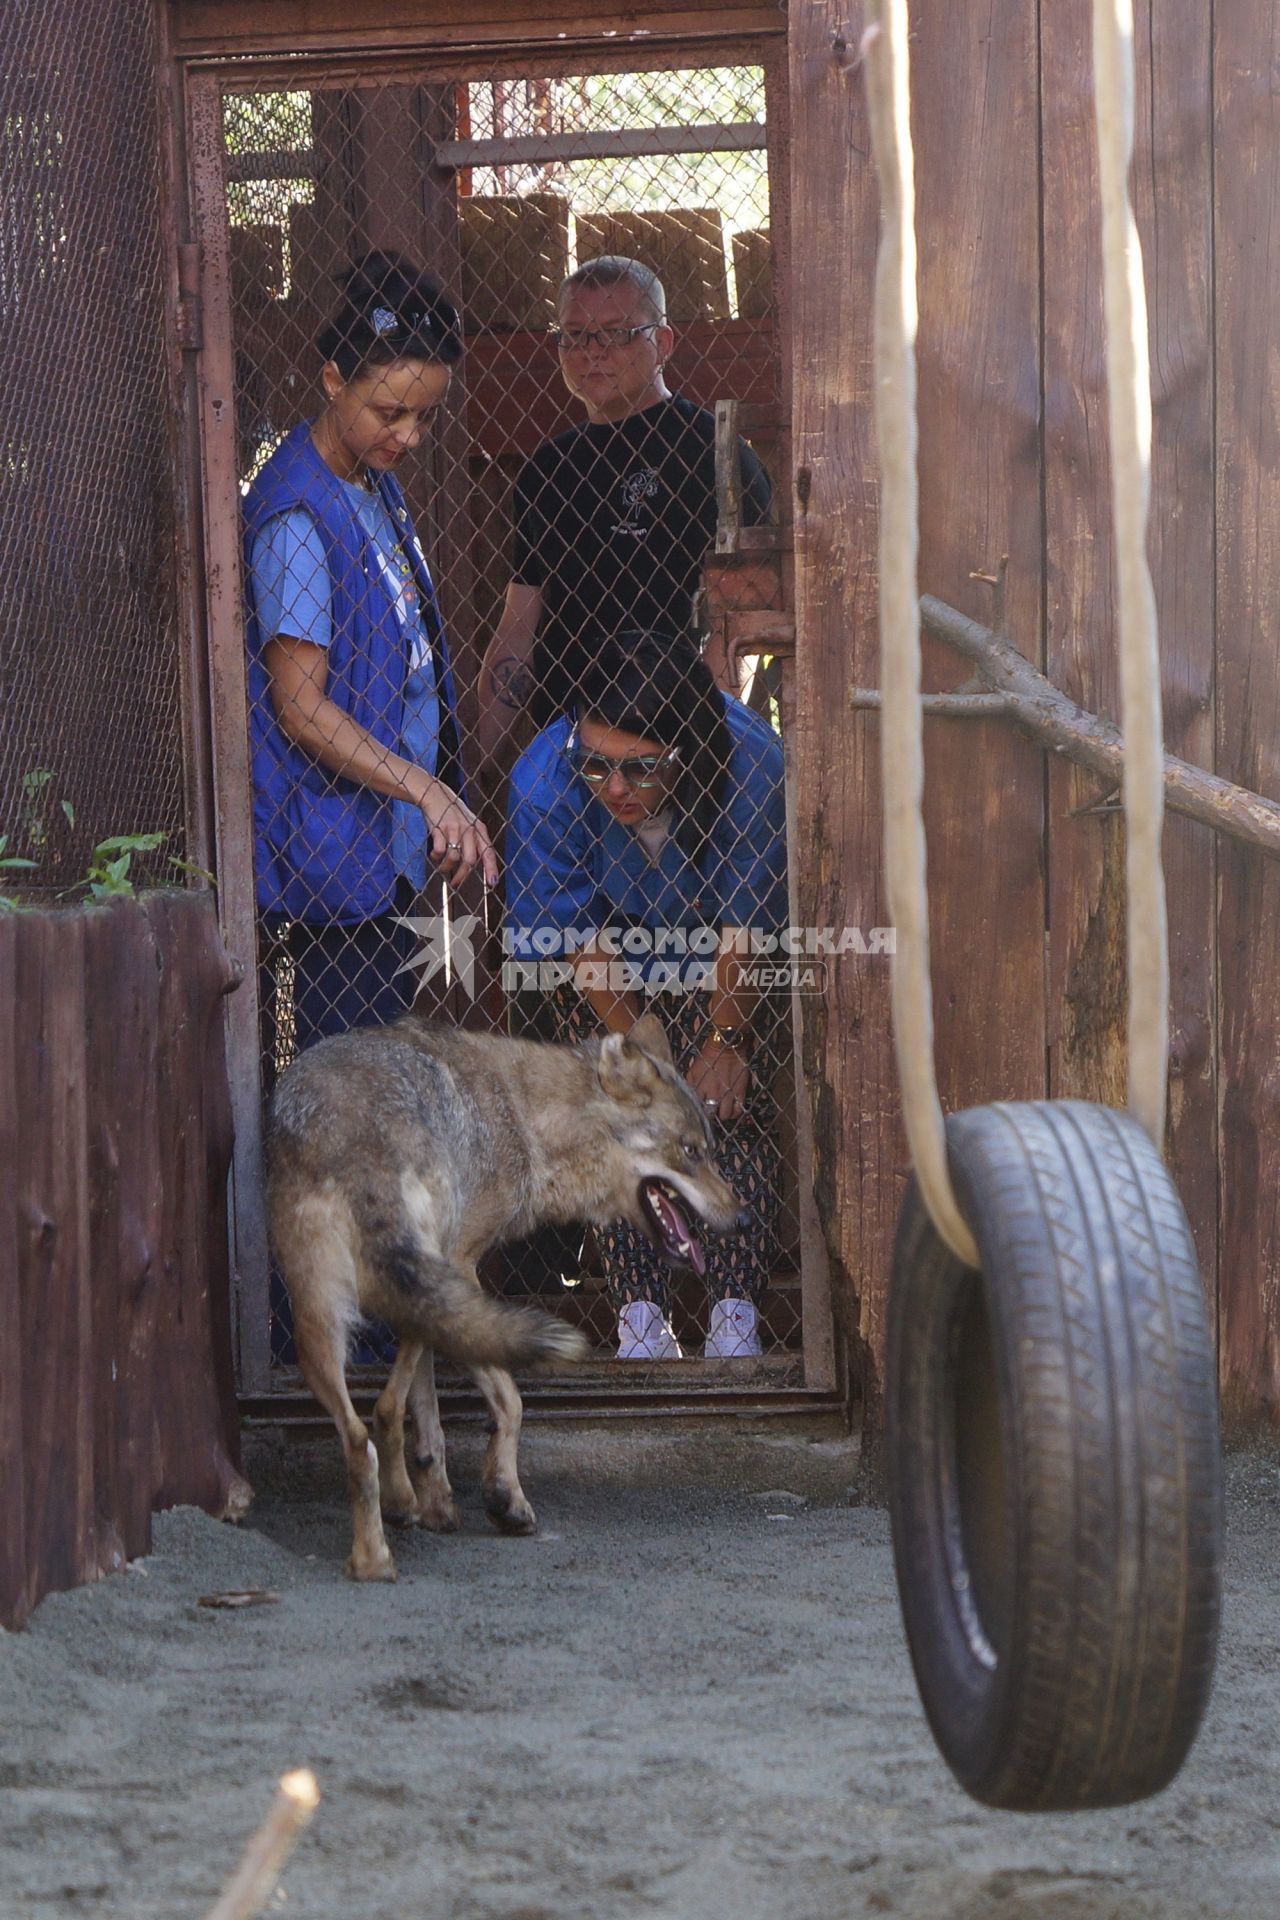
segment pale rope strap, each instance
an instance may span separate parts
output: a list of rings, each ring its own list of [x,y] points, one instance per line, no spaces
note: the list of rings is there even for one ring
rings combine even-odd
[[[1093,0],[1093,44],[1102,228],[1114,533],[1116,547],[1126,830],[1128,985],[1128,1104],[1160,1150],[1164,1142],[1169,989],[1166,910],[1161,848],[1164,799],[1161,688],[1155,605],[1146,552],[1152,430],[1147,318],[1140,243],[1127,189],[1134,123],[1133,0]]]
[[[869,0],[870,24],[863,40],[872,136],[881,189],[882,215],[875,290],[875,416],[881,471],[879,544],[882,714],[881,737],[886,883],[896,942],[892,1005],[904,1124],[921,1193],[934,1226],[953,1253],[970,1267],[979,1265],[977,1247],[957,1204],[947,1167],[945,1126],[934,1073],[925,837],[922,818],[923,768],[917,568],[918,516],[914,345],[917,322],[914,187],[906,0]],[[1109,352],[1117,541],[1122,551],[1120,629],[1126,753],[1125,789],[1128,850],[1130,1103],[1158,1144],[1162,1136],[1167,978],[1159,834],[1163,800],[1158,661],[1144,545],[1150,438],[1149,378],[1142,321],[1139,359],[1131,321],[1126,336],[1127,362]],[[1134,296],[1126,253],[1125,120],[1111,117],[1119,135],[1120,277],[1126,282],[1121,314],[1132,314]],[[1140,615],[1145,580],[1148,619],[1132,625],[1124,586],[1134,582],[1133,528],[1139,557],[1135,601]],[[1095,22],[1110,9],[1117,55],[1123,48],[1113,9],[1124,0],[1095,0]],[[1106,318],[1112,339],[1113,252],[1108,248]],[[1140,254],[1134,236],[1131,254],[1142,313]],[[1099,82],[1099,141],[1106,148],[1103,86]],[[1113,425],[1118,410],[1132,423],[1127,433]],[[1113,77],[1122,63],[1101,58]],[[1115,397],[1123,387],[1128,410]]]
[[[892,1011],[904,1123],[917,1179],[930,1219],[950,1250],[968,1266],[980,1266],[978,1250],[954,1196],[947,1165],[945,1127],[934,1070],[925,834],[922,815],[923,767],[917,572],[918,527],[915,341],[917,318],[913,153],[910,137],[907,0],[871,0],[864,42],[871,126],[883,207],[875,286],[875,418],[880,464],[879,558],[882,794],[887,895],[897,943],[892,978]]]

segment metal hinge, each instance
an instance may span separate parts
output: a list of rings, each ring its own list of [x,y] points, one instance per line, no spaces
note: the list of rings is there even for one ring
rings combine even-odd
[[[176,332],[178,345],[181,351],[199,351],[202,347],[202,305],[200,285],[200,251],[197,243],[181,243],[177,246],[179,295]]]

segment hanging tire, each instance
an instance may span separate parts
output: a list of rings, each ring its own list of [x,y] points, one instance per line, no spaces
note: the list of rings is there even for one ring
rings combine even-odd
[[[888,1310],[887,1423],[891,1516],[899,1593],[919,1691],[939,1748],[961,1784],[981,1802],[1003,1809],[1083,1809],[1122,1804],[1158,1791],[1173,1778],[1194,1739],[1211,1686],[1220,1601],[1221,1475],[1213,1350],[1192,1238],[1174,1185],[1141,1126],[1125,1113],[1081,1102],[990,1105],[953,1115],[946,1128],[952,1182],[983,1259],[980,1274],[955,1259],[933,1228],[912,1180],[898,1227]]]

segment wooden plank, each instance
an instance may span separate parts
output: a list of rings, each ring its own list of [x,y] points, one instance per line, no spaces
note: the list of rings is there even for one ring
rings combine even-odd
[[[832,56],[850,30],[844,8],[829,0],[792,12],[790,40],[790,319],[792,338],[796,648],[794,726],[797,910],[802,925],[883,925],[874,724],[832,727],[831,715],[845,715],[848,683],[874,658],[876,529],[868,507],[872,494],[870,301],[855,292],[870,286],[878,215],[861,83]],[[860,1361],[874,1419],[878,1411],[879,1372],[866,1357],[880,1346],[883,1320],[883,1258],[897,1209],[891,1135],[883,1117],[893,1106],[886,966],[848,958],[831,965],[826,999],[803,1002],[802,1073],[812,1109],[815,1197],[827,1237],[839,1347]]]
[[[162,1188],[167,1174],[166,1146],[171,1122],[162,1105],[157,1066],[161,1048],[160,983],[176,959],[153,938],[142,903],[123,903],[110,915],[118,943],[111,973],[95,981],[95,1007],[89,1030],[90,1071],[97,1089],[104,1130],[110,1129],[102,1150],[118,1162],[115,1234],[99,1230],[116,1269],[116,1421],[119,1464],[116,1515],[128,1559],[150,1550],[152,1501],[159,1474],[161,1402],[157,1392],[157,1352],[173,1328],[161,1247]]]
[[[1214,766],[1214,492],[1212,338],[1212,26],[1208,9],[1142,0],[1135,19],[1137,105],[1133,189],[1144,254],[1153,392],[1152,514],[1148,544],[1157,608],[1162,666],[1165,750],[1205,768]],[[1166,1156],[1190,1219],[1211,1310],[1216,1302],[1218,1267],[1216,973],[1218,835],[1170,815],[1164,833],[1170,968],[1170,1056]]]
[[[920,586],[977,617],[990,613],[989,592],[970,575],[1009,556],[1006,598],[1010,622],[1026,649],[1039,652],[1042,576],[1036,423],[1039,391],[1039,213],[1035,155],[1037,92],[1037,0],[999,0],[986,35],[956,35],[942,15],[930,15],[912,45],[913,127],[920,257],[919,406]],[[946,1112],[997,1099],[1039,1098],[1045,1093],[1044,998],[1043,761],[1037,749],[996,721],[950,722],[925,722],[925,779],[937,1078]],[[925,643],[924,681],[931,688],[954,688],[965,672],[941,647]]]
[[[1280,371],[1275,346],[1280,299],[1280,251],[1273,240],[1280,218],[1280,93],[1276,65],[1278,16],[1275,0],[1235,0],[1230,8],[1216,8],[1213,76],[1217,445],[1217,770],[1269,797],[1280,798]],[[1280,1012],[1280,875],[1271,863],[1224,846],[1219,857],[1221,1216],[1220,1314],[1223,1409],[1236,1421],[1274,1420],[1280,1410],[1280,1141],[1275,1124]]]
[[[1059,688],[1090,709],[1118,722],[1118,682],[1111,622],[1114,584],[1107,468],[1107,427],[1101,303],[1097,187],[1090,73],[1091,52],[1088,8],[1042,9],[1045,347],[1044,494],[1047,578],[1046,673]],[[1049,815],[1052,834],[1048,952],[1050,1083],[1051,1094],[1125,1104],[1123,929],[1123,841],[1116,814],[1080,814],[1101,797],[1096,780],[1058,762],[1049,767]]]
[[[1167,747],[1175,754],[1207,763],[1211,749],[1213,595],[1208,268],[1210,256],[1208,22],[1195,8],[1139,9],[1135,183],[1148,286],[1154,412],[1152,562],[1161,632]],[[1049,594],[1046,673],[1070,698],[1118,723],[1119,697],[1112,615],[1114,592],[1092,93],[1080,82],[1091,62],[1087,9],[1044,9],[1045,338],[1046,366],[1045,505]],[[1126,1096],[1123,838],[1119,813],[1096,806],[1105,796],[1093,777],[1055,758],[1049,770],[1051,892],[1048,948],[1051,1092],[1124,1106]],[[1168,1153],[1189,1210],[1207,1283],[1213,1288],[1216,1242],[1213,1004],[1214,837],[1199,828],[1170,820],[1164,838],[1171,927],[1172,1073]]]
[[[7,1170],[0,1184],[0,1323],[6,1331],[0,1346],[0,1627],[13,1630],[22,1624],[27,1614],[27,1511],[25,1467],[27,1340],[19,1258],[20,1238],[20,1196],[24,1188],[17,1097],[0,1100],[0,1166]],[[0,913],[0,1085],[16,1095],[18,1038],[21,1028],[16,991],[18,946],[25,927],[24,917]]]
[[[27,1550],[26,1606],[29,1610],[43,1594],[94,1577],[91,1372],[86,1375],[92,1333],[88,1313],[88,1202],[82,1057],[84,1012],[83,915],[50,913],[26,920],[18,949],[15,1000],[18,1016],[14,1104],[18,1114],[40,1119],[24,1130],[17,1173],[21,1209],[18,1268],[24,1338],[24,1455]]]
[[[563,53],[563,41],[614,43],[635,38],[641,55],[650,52],[646,42],[657,35],[691,39],[744,35],[780,35],[786,32],[786,13],[774,4],[743,5],[734,0],[707,0],[691,7],[686,0],[652,0],[643,7],[619,8],[609,0],[579,0],[573,9],[540,13],[536,21],[512,0],[438,0],[427,13],[418,0],[382,0],[374,17],[366,7],[357,17],[343,0],[179,0],[173,9],[175,47],[182,58],[249,52],[420,49],[489,43],[546,44]]]
[[[154,1414],[158,1445],[152,1499],[156,1508],[182,1503],[222,1512],[236,1483],[234,1395],[230,1393],[228,1298],[225,1282],[225,1181],[230,1149],[229,1104],[221,1045],[223,997],[229,972],[213,916],[200,911],[196,897],[168,892],[150,895],[145,904],[152,945],[168,962],[160,971],[155,1034],[163,1038],[155,1053],[156,1103],[165,1125],[153,1178],[157,1193],[160,1311],[154,1334]]]
[[[754,230],[739,230],[731,237],[737,313],[743,319],[765,319],[771,316],[775,301],[775,268],[769,228]]]
[[[128,1500],[130,1477],[119,1446],[122,1381],[121,1303],[129,1285],[121,1249],[128,1212],[122,1201],[122,1172],[131,1170],[132,1158],[121,1136],[136,1115],[144,1089],[139,1083],[137,1036],[129,989],[128,913],[102,908],[83,914],[86,987],[83,1072],[86,1130],[86,1164],[93,1247],[89,1403],[94,1424],[93,1473],[96,1545],[102,1571],[119,1570],[129,1555],[144,1550],[147,1540],[128,1548],[119,1517]]]

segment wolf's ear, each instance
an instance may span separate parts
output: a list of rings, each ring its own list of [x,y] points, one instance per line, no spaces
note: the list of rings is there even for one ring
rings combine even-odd
[[[598,1065],[598,1078],[602,1089],[608,1097],[621,1103],[644,1107],[651,1103],[653,1089],[658,1085],[660,1076],[654,1064],[640,1048],[634,1045],[629,1035],[610,1034],[602,1041]]]
[[[626,1037],[628,1044],[639,1049],[656,1062],[670,1066],[674,1064],[665,1026],[654,1012],[647,1012],[639,1017],[633,1024]]]

